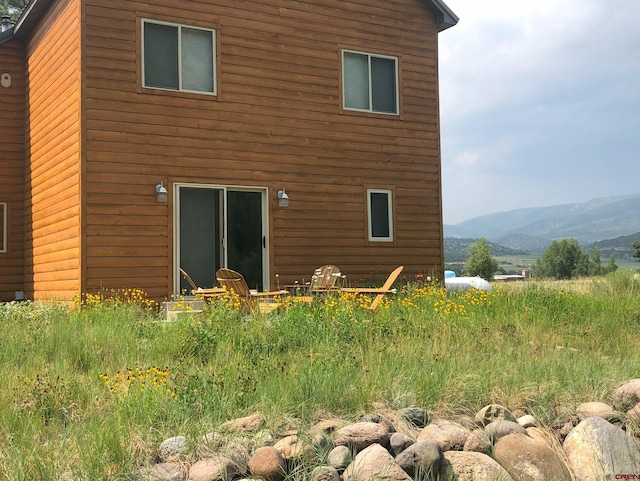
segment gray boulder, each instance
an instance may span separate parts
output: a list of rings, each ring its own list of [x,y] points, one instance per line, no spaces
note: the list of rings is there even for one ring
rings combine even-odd
[[[490,423],[496,421],[500,420],[504,420],[516,422],[516,417],[505,407],[499,404],[491,404],[484,407],[476,413],[475,420],[479,425],[485,426]]]
[[[534,416],[530,415],[524,415],[516,419],[518,424],[519,424],[525,428],[533,427],[537,426],[537,421]]]
[[[393,454],[397,455],[413,444],[414,444],[414,440],[408,436],[402,433],[397,432],[392,434],[390,438],[390,442],[391,450]]]
[[[633,379],[620,384],[615,388],[613,395],[613,408],[623,411],[627,411],[633,409],[640,401],[640,379]]]
[[[353,462],[347,468],[343,474],[343,481],[412,481],[412,478],[397,464],[393,458],[385,448],[379,444],[372,444],[357,454]]]
[[[421,428],[427,424],[428,420],[428,415],[425,409],[418,407],[411,407],[409,408],[403,408],[398,411],[406,420],[415,426]]]
[[[489,456],[485,454],[476,452],[470,452],[450,451],[444,453],[440,474],[440,480],[473,481],[513,481],[508,472],[497,462]]]
[[[434,441],[421,441],[413,444],[396,456],[395,461],[409,476],[423,480],[426,479],[434,479],[440,470],[442,455],[442,451],[438,443]]]
[[[491,440],[484,430],[474,429],[467,438],[463,447],[463,451],[467,451],[478,452],[486,454],[490,454],[492,446]]]
[[[387,445],[390,437],[388,429],[385,425],[372,422],[360,422],[345,426],[337,430],[334,437],[335,446],[344,445],[359,451],[373,444]]]
[[[314,468],[311,474],[311,481],[340,481],[340,475],[336,469],[330,466],[319,466]]]
[[[451,421],[440,419],[436,419],[420,430],[417,441],[436,441],[440,446],[443,451],[456,450],[462,450],[471,431],[459,424]]]
[[[346,446],[342,445],[343,446],[337,446],[329,452],[328,457],[328,461],[330,466],[340,471],[344,470],[352,461],[352,454],[350,449]]]
[[[160,463],[152,466],[140,468],[135,479],[138,481],[184,481],[186,478],[186,472],[183,466],[179,463],[167,462],[169,463]]]
[[[248,416],[228,421],[222,424],[219,429],[222,431],[233,432],[256,432],[263,428],[266,422],[265,418],[260,413],[256,413]]]
[[[188,478],[189,481],[224,481],[235,478],[239,473],[237,467],[233,461],[225,456],[214,456],[216,457],[204,458],[194,463],[189,469]]]
[[[621,429],[599,417],[591,417],[584,420],[573,429],[566,438],[563,445],[569,464],[573,470],[577,481],[593,481],[600,480],[607,475],[636,473],[640,472],[640,449],[635,441],[631,438]]]
[[[570,472],[558,454],[546,444],[538,442],[525,434],[519,433],[513,433],[499,439],[494,446],[493,457],[510,475],[515,481],[572,481]]]
[[[158,458],[162,461],[176,460],[181,455],[187,452],[188,447],[187,442],[185,437],[181,436],[176,436],[167,439],[163,441],[160,445],[158,449]]]
[[[609,421],[621,418],[621,413],[613,409],[612,407],[605,403],[599,402],[587,402],[579,405],[576,409],[576,413],[579,419],[583,420],[589,417],[597,416]]]
[[[490,440],[494,443],[501,438],[507,435],[518,432],[527,435],[526,429],[516,422],[515,421],[499,420],[490,423],[486,425],[484,430]]]

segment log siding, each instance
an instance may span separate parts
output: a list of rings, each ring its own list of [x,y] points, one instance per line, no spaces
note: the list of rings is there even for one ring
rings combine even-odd
[[[354,281],[367,279],[373,273],[384,275],[401,263],[409,275],[443,270],[441,222],[437,69],[437,30],[433,16],[421,0],[374,1],[265,1],[192,3],[192,9],[175,9],[175,2],[163,0],[150,4],[126,0],[86,0],[86,51],[87,226],[87,289],[103,286],[146,286],[152,296],[163,296],[172,291],[173,199],[167,204],[156,204],[152,186],[162,181],[169,186],[176,182],[266,187],[270,189],[270,272],[284,282],[309,274],[318,264],[338,264]],[[215,29],[218,40],[218,93],[217,97],[140,88],[140,19],[156,20]],[[400,109],[398,116],[342,110],[341,57],[344,49],[398,58]],[[393,188],[394,230],[393,243],[368,242],[367,234],[366,188]],[[278,209],[275,194],[284,186],[292,201],[287,209]],[[119,236],[134,241],[120,246]]]
[[[27,296],[37,299],[69,299],[80,293],[80,168],[80,96],[81,92],[80,61],[80,0],[57,0],[49,9],[35,35],[28,41],[26,51],[27,88],[26,105],[26,122],[25,225],[25,289]]]
[[[24,121],[25,83],[24,74],[24,48],[21,42],[14,39],[0,46],[0,73],[9,74],[11,81],[10,87],[0,87],[0,127],[2,131],[0,138],[0,172],[2,172],[2,181],[0,187],[0,204],[6,205],[5,217],[1,221],[0,228],[5,228],[3,234],[6,250],[0,254],[0,302],[10,301],[14,299],[14,292],[24,290]]]
[[[142,288],[151,297],[162,301],[176,291],[174,185],[209,185],[266,189],[270,281],[286,284],[309,276],[318,265],[337,264],[352,284],[386,276],[395,266],[404,265],[403,275],[442,274],[443,256],[436,19],[423,0],[220,0],[177,2],[173,0],[46,0],[51,4],[25,41],[25,137],[14,136],[16,155],[25,155],[25,171],[15,166],[11,174],[25,181],[15,195],[25,199],[24,210],[13,200],[9,214],[12,249],[23,249],[24,269],[17,267],[14,282],[22,283],[29,297],[70,299],[80,293],[103,289]],[[145,88],[142,84],[142,20],[205,28],[215,31],[216,95]],[[342,52],[346,50],[395,58],[398,72],[398,113],[393,115],[343,109]],[[368,240],[367,189],[385,189],[392,197],[393,225],[392,243]],[[168,203],[156,202],[155,185],[161,182],[170,190]],[[277,191],[284,187],[291,200],[288,208],[278,208]],[[1,51],[9,51],[12,43],[4,43]]]

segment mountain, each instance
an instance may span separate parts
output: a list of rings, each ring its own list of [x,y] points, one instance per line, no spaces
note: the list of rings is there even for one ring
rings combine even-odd
[[[453,237],[476,238],[484,236],[491,241],[510,248],[524,250],[534,253],[544,251],[553,239],[574,238],[582,245],[590,244],[607,239],[631,235],[640,231],[640,194],[594,199],[584,203],[567,204],[545,207],[521,209],[486,215],[470,219],[454,225],[444,225],[444,237]]]

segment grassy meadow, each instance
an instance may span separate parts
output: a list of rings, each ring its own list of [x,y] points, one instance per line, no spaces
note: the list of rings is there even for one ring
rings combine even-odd
[[[349,294],[331,297],[308,304],[289,299],[274,313],[245,316],[229,300],[218,300],[207,306],[204,312],[183,315],[173,322],[165,322],[141,292],[129,291],[111,296],[86,296],[80,310],[50,303],[0,303],[0,480],[58,480],[65,472],[77,480],[126,480],[137,467],[153,460],[160,441],[181,434],[194,442],[224,421],[261,411],[275,435],[293,421],[307,427],[325,412],[353,420],[379,402],[391,408],[422,406],[433,414],[452,417],[474,413],[488,403],[500,403],[513,410],[532,414],[545,425],[574,413],[576,405],[588,401],[608,402],[617,383],[640,376],[640,281],[631,272],[619,271],[601,279],[570,282],[530,282],[494,285],[494,292],[448,293],[437,285],[410,284],[372,313],[362,308],[363,300]]]

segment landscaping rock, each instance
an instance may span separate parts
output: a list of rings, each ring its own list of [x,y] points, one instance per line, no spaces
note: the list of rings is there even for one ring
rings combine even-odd
[[[284,478],[285,472],[285,461],[279,451],[272,446],[264,446],[257,449],[250,458],[248,464],[249,471],[252,476],[260,477],[265,479],[268,481],[280,481]]]
[[[640,401],[640,379],[633,379],[620,384],[615,388],[613,395],[613,408],[626,412],[634,408]]]
[[[493,457],[509,474],[515,481],[572,481],[570,472],[558,454],[546,444],[538,442],[525,434],[519,433],[513,433],[499,439],[494,446]]]
[[[298,420],[290,420],[277,427],[278,439],[263,428],[257,431],[250,430],[265,421],[260,417],[252,416],[224,424],[226,432],[209,432],[191,450],[184,437],[178,436],[164,440],[158,448],[158,463],[132,472],[130,478],[136,481],[280,481],[302,475],[312,481],[412,481],[435,480],[439,474],[441,480],[472,481],[571,481],[570,466],[575,472],[574,481],[599,481],[605,477],[640,473],[640,442],[633,424],[622,425],[629,433],[598,416],[587,417],[577,426],[578,416],[559,418],[552,426],[523,428],[536,420],[520,411],[518,422],[501,419],[486,424],[484,429],[477,429],[478,424],[468,416],[457,417],[456,422],[446,419],[435,419],[421,429],[407,421],[407,416],[419,415],[417,408],[395,411],[382,406],[376,408],[376,412],[367,419],[379,419],[381,423],[363,422],[347,424],[337,419],[321,421],[304,433]],[[614,409],[601,403],[585,403],[578,408],[580,416],[587,412],[610,413]],[[482,415],[483,420],[509,416],[494,405]],[[229,428],[241,430],[236,434],[229,434]],[[640,419],[640,403],[631,408],[637,410]],[[188,461],[193,458],[198,459],[189,466]],[[65,481],[72,481],[71,471]],[[628,422],[623,416],[619,422]]]
[[[303,442],[299,439],[297,435],[290,435],[278,441],[274,444],[274,448],[278,450],[282,456],[284,460],[290,460],[299,458],[303,455],[305,447]]]
[[[332,467],[328,466],[318,466],[312,471],[311,476],[311,481],[340,481],[340,475],[336,469]]]
[[[563,449],[560,443],[553,433],[549,433],[539,428],[535,427],[531,427],[526,429],[526,434],[530,437],[536,441],[547,445],[550,449],[557,450]]]
[[[592,481],[599,480],[608,475],[640,473],[640,449],[637,443],[633,440],[621,429],[599,417],[591,417],[584,420],[570,432],[564,442],[563,447],[570,465],[574,472],[577,481]]]
[[[440,473],[440,480],[473,481],[513,481],[508,472],[497,462],[486,454],[475,452],[448,451],[444,453]]]
[[[505,407],[499,404],[491,404],[482,408],[475,416],[475,422],[483,426],[495,421],[504,420],[516,422],[516,417]]]
[[[343,481],[413,481],[411,477],[399,466],[384,447],[377,443],[369,446],[356,455],[355,459],[347,468],[343,474]]]
[[[576,414],[580,420],[595,416],[600,417],[608,421],[615,419],[619,419],[621,415],[620,411],[615,411],[612,407],[605,403],[599,402],[587,402],[579,405],[576,410]]]
[[[353,460],[351,450],[346,446],[336,446],[333,450],[329,452],[328,457],[328,461],[331,467],[333,467],[339,471],[343,471]]]
[[[470,433],[465,442],[463,449],[463,451],[484,453],[485,454],[490,454],[492,446],[491,440],[484,430],[476,429]]]
[[[387,445],[389,441],[389,435],[388,428],[384,425],[371,422],[360,422],[345,426],[337,430],[334,437],[334,442],[336,446],[343,445],[355,450],[360,451],[373,444]]]
[[[262,415],[258,413],[248,416],[225,422],[220,427],[220,431],[241,432],[254,432],[258,431],[264,427],[266,421]]]
[[[226,481],[235,477],[239,474],[238,468],[232,460],[224,456],[215,456],[217,457],[204,458],[194,463],[189,470],[188,481]]]
[[[310,434],[313,436],[319,433],[331,434],[339,428],[346,424],[343,420],[337,419],[327,419],[319,422],[313,425],[310,430]]]
[[[494,445],[499,439],[507,435],[518,432],[527,435],[526,429],[516,422],[515,421],[499,420],[490,423],[486,425],[484,430],[487,435]]]
[[[530,415],[524,415],[518,418],[517,419],[517,423],[519,424],[526,429],[527,428],[537,426],[537,421],[534,416]]]
[[[174,436],[176,437],[169,438],[163,441],[160,445],[158,451],[158,457],[160,461],[167,461],[174,460],[186,452],[188,448],[186,438],[182,436]]]
[[[434,441],[422,441],[413,444],[396,456],[395,461],[407,474],[413,478],[422,479],[433,479],[440,470],[442,455],[442,451],[438,443]]]
[[[471,431],[457,423],[451,421],[440,419],[435,419],[419,432],[417,441],[437,441],[443,451],[456,450],[462,450]]]
[[[401,433],[396,432],[391,435],[390,440],[390,444],[392,453],[397,456],[399,454],[414,443],[413,439],[406,435]]]
[[[138,481],[184,481],[186,478],[186,472],[183,466],[178,463],[169,462],[167,463],[161,463],[148,467],[144,467],[139,470],[135,479]]]
[[[412,407],[408,408],[404,408],[399,410],[399,414],[403,416],[406,420],[415,426],[421,428],[427,424],[428,420],[428,416],[426,410],[422,408],[418,407]]]

